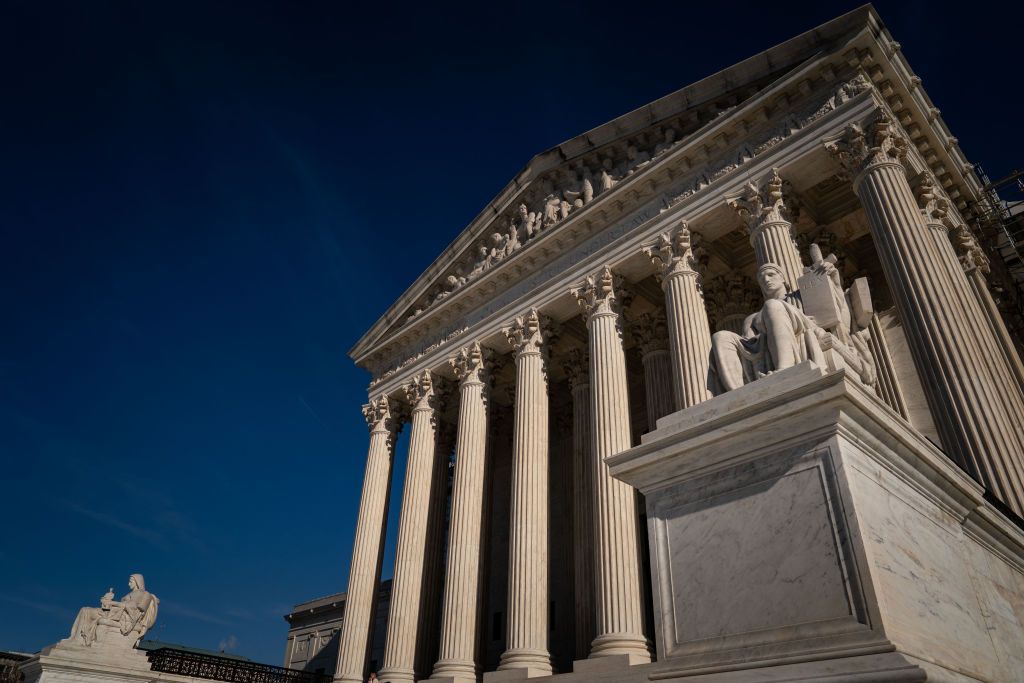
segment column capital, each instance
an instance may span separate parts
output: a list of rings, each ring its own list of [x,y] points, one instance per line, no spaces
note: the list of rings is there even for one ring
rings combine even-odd
[[[938,188],[934,176],[928,171],[923,171],[915,178],[914,193],[925,222],[929,226],[945,229],[945,220],[949,211],[949,202]]]
[[[705,252],[700,246],[702,236],[698,233],[690,230],[685,219],[670,231],[660,234],[654,244],[642,248],[642,252],[659,268],[658,276],[663,282],[671,276],[681,274],[698,274],[698,269],[702,269]]]
[[[509,326],[502,328],[502,333],[513,348],[516,355],[531,353],[542,353],[548,347],[550,331],[545,334],[545,328],[550,328],[552,322],[545,316],[541,315],[536,308],[532,308],[522,315],[516,317]]]
[[[567,375],[571,391],[580,387],[589,386],[589,350],[585,348],[574,348],[569,350],[564,365]]]
[[[489,385],[492,352],[489,348],[483,347],[477,341],[460,349],[454,358],[449,359],[449,364],[459,381],[461,385],[476,384]]]
[[[428,369],[414,377],[402,387],[408,404],[412,407],[413,411],[427,410],[436,411],[440,409],[441,394],[439,378],[435,378]]]
[[[619,316],[623,306],[629,298],[624,278],[611,270],[610,266],[605,265],[596,274],[587,276],[582,284],[571,289],[571,293],[584,311],[588,321],[598,316],[607,315]]]
[[[667,351],[669,347],[668,329],[665,313],[660,308],[654,311],[642,314],[631,324],[631,333],[643,356],[656,351]]]
[[[727,199],[728,205],[736,211],[744,222],[750,235],[755,235],[762,227],[775,223],[789,223],[791,215],[783,200],[783,181],[777,168],[773,168],[767,179],[760,183],[749,181],[740,194]]]
[[[825,149],[837,160],[854,181],[862,173],[871,168],[887,165],[896,165],[903,166],[909,146],[901,131],[897,122],[885,110],[878,110],[874,119],[862,124],[853,122],[837,136],[824,140]]]
[[[990,272],[990,263],[988,257],[966,225],[961,223],[954,226],[949,234],[962,267],[968,274],[976,268],[985,276]]]
[[[363,415],[371,432],[388,432],[392,434],[398,431],[401,423],[401,412],[398,406],[394,406],[392,400],[386,395],[381,395],[365,404],[362,408]]]

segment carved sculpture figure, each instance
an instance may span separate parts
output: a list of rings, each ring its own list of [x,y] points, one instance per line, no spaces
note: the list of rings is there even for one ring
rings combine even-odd
[[[654,150],[654,155],[655,157],[669,150],[675,143],[675,139],[676,133],[675,129],[671,127],[667,127],[662,130],[663,137],[663,141],[657,145]]]
[[[792,290],[781,268],[771,262],[758,268],[757,279],[765,299],[763,307],[744,321],[742,334],[724,330],[713,334],[708,381],[708,388],[714,396],[735,389],[775,372],[809,360],[823,367],[846,366],[865,384],[872,386],[875,381],[874,363],[868,346],[867,329],[873,313],[865,279],[855,282],[851,292],[844,292],[833,258],[823,259],[818,245],[811,245],[812,264],[800,279],[801,289],[807,289],[814,303],[808,308],[801,290]]]
[[[614,161],[609,157],[605,157],[602,161],[602,167],[600,173],[600,191],[604,192],[612,189],[617,182],[617,180],[611,175],[614,171]]]
[[[140,574],[132,574],[129,579],[130,592],[119,601],[113,599],[113,588],[100,599],[100,607],[82,607],[73,624],[69,640],[82,642],[85,646],[91,646],[97,641],[100,633],[104,633],[104,638],[99,638],[102,643],[111,634],[124,638],[128,644],[134,645],[155,623],[159,600],[145,589],[144,577]]]

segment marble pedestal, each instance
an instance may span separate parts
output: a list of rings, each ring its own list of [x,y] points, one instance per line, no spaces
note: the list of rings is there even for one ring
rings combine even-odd
[[[646,497],[652,564],[659,662],[642,668],[651,680],[1020,681],[1024,671],[1024,532],[984,500],[982,489],[900,417],[842,370],[830,372],[804,363],[659,420],[658,429],[644,436],[641,445],[607,459],[612,474],[638,488]]]
[[[22,683],[151,683],[157,681],[172,683],[196,682],[202,680],[186,676],[152,671],[146,652],[134,648],[135,639],[122,637],[115,629],[108,638],[104,638],[104,627],[100,626],[97,642],[90,646],[69,640],[64,640],[45,648],[38,654],[21,664],[20,669],[24,677]]]

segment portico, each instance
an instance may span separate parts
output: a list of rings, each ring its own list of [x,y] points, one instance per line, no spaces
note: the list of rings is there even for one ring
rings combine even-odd
[[[649,615],[664,615],[646,546],[648,505],[635,487],[608,467],[650,432],[721,394],[807,362],[849,381],[848,395],[869,396],[872,419],[892,419],[921,450],[931,437],[943,455],[1018,516],[1024,512],[1024,407],[1019,360],[975,265],[965,270],[956,250],[982,251],[971,233],[972,201],[981,194],[978,180],[872,8],[864,7],[535,157],[354,347],[350,355],[373,374],[365,413],[370,430],[364,490],[357,523],[337,680],[364,681],[397,429],[411,429],[382,680],[500,680],[641,667],[669,653]],[[800,316],[793,339],[804,355],[779,352],[766,321],[775,305]],[[809,301],[815,281],[840,298],[847,319],[826,322]],[[739,340],[733,370],[715,364],[724,338]],[[774,298],[764,283],[767,267],[786,290]]]

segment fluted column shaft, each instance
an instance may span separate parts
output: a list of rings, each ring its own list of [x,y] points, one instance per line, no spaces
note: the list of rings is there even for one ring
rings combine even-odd
[[[792,290],[797,288],[797,280],[803,273],[803,266],[797,249],[792,238],[791,224],[785,220],[764,223],[759,225],[751,230],[750,240],[755,252],[756,261],[759,267],[769,262],[780,266]]]
[[[1006,364],[1010,369],[1018,387],[1024,388],[1024,366],[1014,344],[1000,312],[992,296],[984,273],[980,267],[975,266],[968,269],[965,273],[977,300],[984,313],[992,334],[996,340],[1005,359]]]
[[[591,455],[591,404],[589,374],[589,358],[586,353],[574,352],[567,366],[572,397],[573,427],[572,431],[574,495],[573,506],[575,638],[575,659],[583,659],[588,656],[591,643],[596,635],[594,623],[594,533],[592,484],[593,480],[593,459]]]
[[[645,380],[645,392],[648,423],[648,430],[653,431],[656,427],[657,420],[675,411],[675,399],[671,380],[672,368],[670,353],[667,349],[653,349],[642,354],[642,362]]]
[[[898,309],[918,371],[944,447],[951,456],[1019,514],[1024,514],[1024,490],[1020,469],[1024,444],[1018,422],[1019,400],[1006,404],[1007,393],[997,386],[1006,379],[993,376],[987,359],[986,328],[978,329],[977,305],[947,241],[948,255],[927,226],[907,180],[901,160],[906,143],[896,131],[897,125],[882,115],[865,131],[855,126],[827,147],[854,173],[854,188],[864,207],[880,260]]]
[[[606,268],[573,293],[586,311],[589,337],[592,427],[592,447],[595,529],[596,636],[593,642],[590,657],[628,655],[636,662],[650,660],[647,640],[643,633],[643,584],[635,493],[633,488],[610,475],[605,458],[631,448],[631,441],[626,366],[622,340],[622,320],[615,292],[620,286],[610,269]]]
[[[423,637],[420,614],[428,535],[428,515],[435,473],[437,402],[430,373],[426,372],[406,388],[407,397],[412,405],[411,431],[398,534],[392,590],[384,655],[380,678],[383,682],[414,681],[414,669],[418,638]]]
[[[481,567],[483,561],[484,515],[484,495],[488,450],[487,442],[489,388],[483,349],[477,343],[461,351],[451,364],[460,380],[460,399],[448,551],[439,658],[433,673],[434,677],[449,676],[461,681],[476,681],[479,673],[477,650],[483,594]]]
[[[711,335],[702,296],[698,287],[698,274],[691,270],[669,274],[663,281],[665,294],[671,359],[673,368],[672,374],[676,409],[681,410],[707,400],[710,396],[707,386],[708,369],[711,346]]]
[[[550,673],[552,669],[548,646],[548,525],[549,420],[545,349],[540,317],[536,311],[530,311],[505,330],[508,339],[515,349],[516,376],[510,522],[507,650],[501,655],[499,669],[528,669],[538,673]]]
[[[362,683],[369,653],[383,553],[393,458],[393,451],[398,422],[391,414],[389,399],[383,396],[364,407],[364,414],[370,426],[370,440],[347,588],[346,611],[341,631],[336,676],[337,680],[354,683]]]
[[[707,386],[711,339],[707,313],[699,284],[700,277],[697,271],[691,232],[684,221],[673,230],[660,236],[656,244],[644,249],[644,253],[659,267],[665,299],[671,370],[670,374],[674,397],[674,410],[682,410],[711,398]]]

